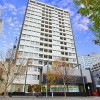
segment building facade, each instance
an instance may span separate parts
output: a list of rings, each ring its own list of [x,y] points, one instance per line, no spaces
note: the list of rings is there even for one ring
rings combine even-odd
[[[24,19],[21,31],[18,45],[17,50],[19,53],[19,55],[16,55],[16,65],[22,62],[26,63],[27,68],[28,68],[26,84],[27,84],[26,87],[27,89],[28,85],[41,84],[42,78],[43,69],[44,65],[47,61],[51,62],[55,60],[61,58],[59,57],[63,57],[65,58],[65,62],[69,64],[70,67],[72,67],[76,65],[77,63],[76,51],[75,46],[73,34],[71,24],[69,12],[62,9],[57,8],[49,5],[38,2],[33,0],[29,0],[28,3],[26,10]],[[19,87],[21,92],[22,90],[23,92],[25,81],[25,75],[18,77],[18,81],[17,78],[13,83],[12,88],[11,90],[13,91],[18,90]],[[32,64],[31,66],[27,66],[27,62],[28,58],[32,58],[33,60]],[[13,89],[16,87],[17,89]],[[20,82],[19,80],[20,78]]]
[[[91,73],[92,79],[92,81],[93,91],[97,92],[100,97],[100,72],[98,71],[94,71]]]
[[[92,69],[91,67],[91,71],[98,71],[99,73],[100,69],[100,62],[96,62],[95,64],[94,62]]]
[[[3,21],[4,20],[0,19],[0,35],[3,29]],[[1,10],[0,12],[0,17],[1,15]]]
[[[95,53],[93,52],[87,55],[97,58],[100,62],[100,53]]]
[[[79,56],[78,59],[78,63],[82,66],[80,67],[84,69],[87,68],[92,68],[93,64],[98,61],[99,61],[96,57],[88,56]]]

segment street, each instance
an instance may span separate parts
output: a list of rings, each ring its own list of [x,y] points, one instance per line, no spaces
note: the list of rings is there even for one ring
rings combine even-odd
[[[65,97],[67,98],[61,97],[52,97],[54,98],[50,97],[45,98],[47,97],[5,97],[7,98],[0,97],[0,100],[100,100],[100,97]]]

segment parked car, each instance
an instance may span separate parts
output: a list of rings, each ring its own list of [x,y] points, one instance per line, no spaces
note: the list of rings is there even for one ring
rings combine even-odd
[[[42,98],[42,93],[41,92],[37,92],[36,95],[36,97],[41,96]]]

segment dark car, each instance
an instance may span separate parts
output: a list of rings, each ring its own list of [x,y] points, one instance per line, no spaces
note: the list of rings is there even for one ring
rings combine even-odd
[[[37,92],[36,95],[36,97],[41,96],[42,98],[42,93],[41,92]]]

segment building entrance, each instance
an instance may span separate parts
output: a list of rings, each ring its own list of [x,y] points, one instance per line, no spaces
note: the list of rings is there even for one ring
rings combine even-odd
[[[28,88],[28,92],[41,92],[41,85],[29,85]]]
[[[100,88],[97,88],[98,95],[100,96]]]

